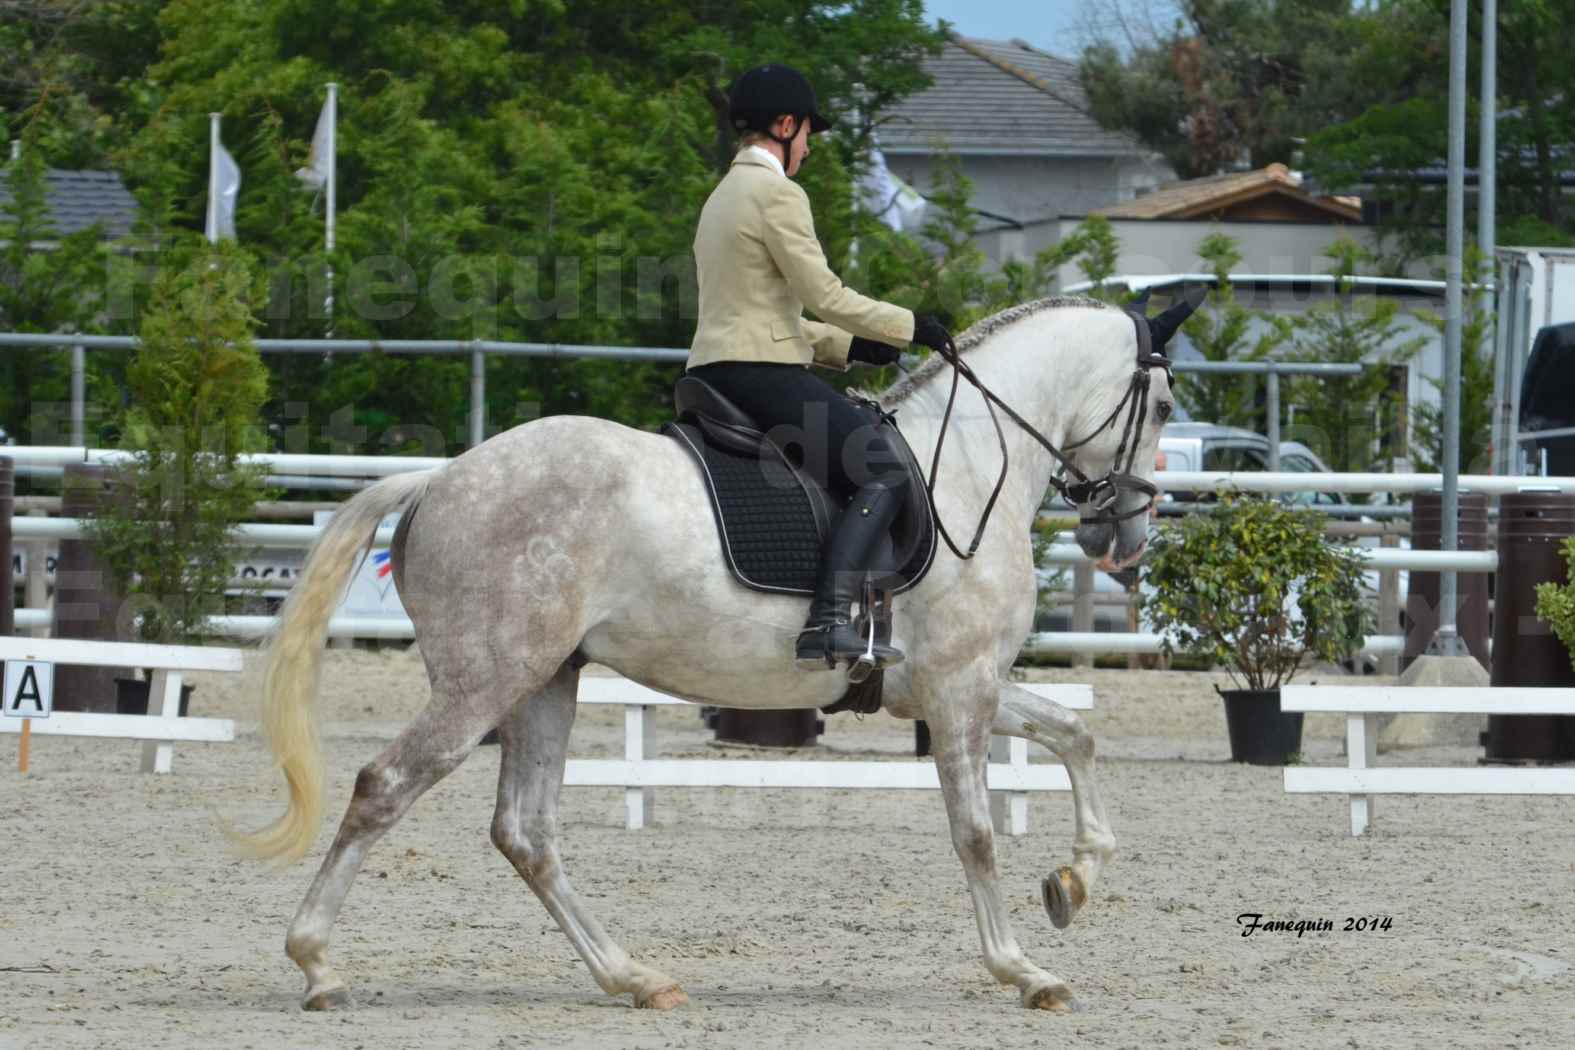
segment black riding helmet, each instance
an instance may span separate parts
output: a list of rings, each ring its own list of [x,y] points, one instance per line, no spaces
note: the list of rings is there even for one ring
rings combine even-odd
[[[782,114],[794,115],[800,122],[808,120],[811,134],[827,130],[833,123],[818,111],[815,94],[807,79],[797,70],[781,64],[768,64],[750,70],[740,75],[729,90],[729,120],[739,134],[751,131],[761,132],[782,146],[785,154],[790,153],[790,140],[772,134],[771,125]]]

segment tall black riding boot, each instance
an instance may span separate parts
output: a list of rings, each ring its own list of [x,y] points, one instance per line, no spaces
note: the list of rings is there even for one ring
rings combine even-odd
[[[887,642],[861,635],[850,620],[850,606],[859,596],[876,546],[901,507],[905,490],[877,481],[862,486],[838,520],[822,556],[816,588],[805,627],[796,642],[796,662],[801,669],[827,669],[845,661],[866,663],[864,671],[901,662],[905,655]]]

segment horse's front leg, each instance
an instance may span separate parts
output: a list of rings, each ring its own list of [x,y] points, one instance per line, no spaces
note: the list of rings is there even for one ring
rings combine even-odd
[[[1065,981],[1031,964],[1016,941],[1000,894],[986,779],[988,743],[997,708],[997,687],[993,681],[983,681],[924,697],[924,715],[930,727],[933,753],[948,814],[953,843],[962,864],[973,902],[987,968],[999,982],[1018,987],[1024,1007],[1062,1011],[1080,1009]]]
[[[1072,865],[1062,866],[1042,881],[1042,899],[1055,927],[1065,928],[1088,899],[1102,866],[1114,856],[1116,841],[1107,818],[1094,771],[1094,739],[1075,712],[1010,683],[1000,685],[993,729],[994,733],[1025,738],[1041,744],[1057,755],[1065,766],[1071,785],[1075,809],[1074,858]]]

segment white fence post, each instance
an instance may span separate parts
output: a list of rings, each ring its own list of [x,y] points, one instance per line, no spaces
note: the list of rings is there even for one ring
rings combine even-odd
[[[1476,714],[1487,712],[1502,714],[1575,715],[1575,689],[1540,687],[1358,687],[1293,685],[1281,687],[1281,707],[1287,711],[1343,713],[1346,717],[1347,767],[1288,766],[1283,770],[1284,789],[1291,793],[1347,795],[1352,835],[1362,835],[1373,821],[1372,795],[1379,794],[1575,795],[1575,769],[1520,769],[1464,767],[1378,767],[1376,760],[1377,715],[1385,713]]]
[[[1376,767],[1377,715],[1369,713],[1352,713],[1346,715],[1346,740],[1349,769],[1363,769]],[[1373,796],[1369,794],[1355,794],[1350,796],[1350,812],[1351,834],[1358,837],[1365,832],[1373,817]]]
[[[1027,830],[1028,794],[1021,791],[998,791],[990,791],[990,805],[993,827],[996,832],[1016,837],[1026,834]],[[1019,768],[1028,766],[1028,741],[1022,738],[993,735],[991,739],[989,762],[1002,763]]]
[[[153,717],[154,704],[158,704],[159,718],[167,720],[178,719],[183,677],[180,672],[156,668],[153,672],[149,685],[148,698],[148,717]],[[141,768],[143,772],[168,773],[172,772],[173,746],[170,742],[146,741],[143,745]]]
[[[624,756],[626,761],[636,763],[644,760],[644,735],[647,704],[629,703],[624,706],[625,728],[625,743]],[[647,787],[625,787],[626,826],[627,830],[641,830],[654,816],[654,789]]]

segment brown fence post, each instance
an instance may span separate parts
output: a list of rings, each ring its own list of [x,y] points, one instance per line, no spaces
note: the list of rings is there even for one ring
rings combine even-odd
[[[1094,567],[1085,561],[1079,561],[1074,567],[1074,600],[1072,620],[1072,631],[1090,634],[1095,628],[1094,603]],[[1090,652],[1079,652],[1072,655],[1073,668],[1093,668],[1096,656]]]
[[[1409,623],[1401,666],[1402,671],[1427,650],[1440,622],[1441,576],[1439,572],[1410,571],[1406,607]],[[1459,636],[1469,652],[1485,669],[1489,669],[1488,579],[1486,573],[1458,573],[1457,627]],[[1484,493],[1460,492],[1458,499],[1458,549],[1462,551],[1487,550],[1488,498]],[[1442,495],[1437,492],[1419,492],[1414,495],[1411,539],[1414,550],[1440,550],[1442,545]]]
[[[61,540],[57,564],[53,630],[53,637],[118,641],[121,600],[113,592],[113,583],[86,540]],[[112,713],[116,711],[116,677],[132,677],[129,669],[62,665],[56,668],[55,681],[56,709]],[[84,520],[95,515],[105,498],[108,469],[100,465],[73,464],[66,466],[63,487],[62,516]]]
[[[1535,616],[1535,587],[1540,582],[1566,583],[1567,571],[1560,547],[1564,539],[1575,534],[1575,495],[1546,491],[1505,494],[1500,499],[1497,584],[1494,614],[1492,685],[1522,687],[1575,687],[1570,655],[1549,627]],[[1575,758],[1575,717],[1489,714],[1485,756],[1489,760],[1526,761],[1562,761]]]
[[[813,746],[824,727],[817,710],[810,709],[770,710],[748,710],[720,708],[717,713],[715,737],[718,741],[749,744],[755,746],[792,748]]]

